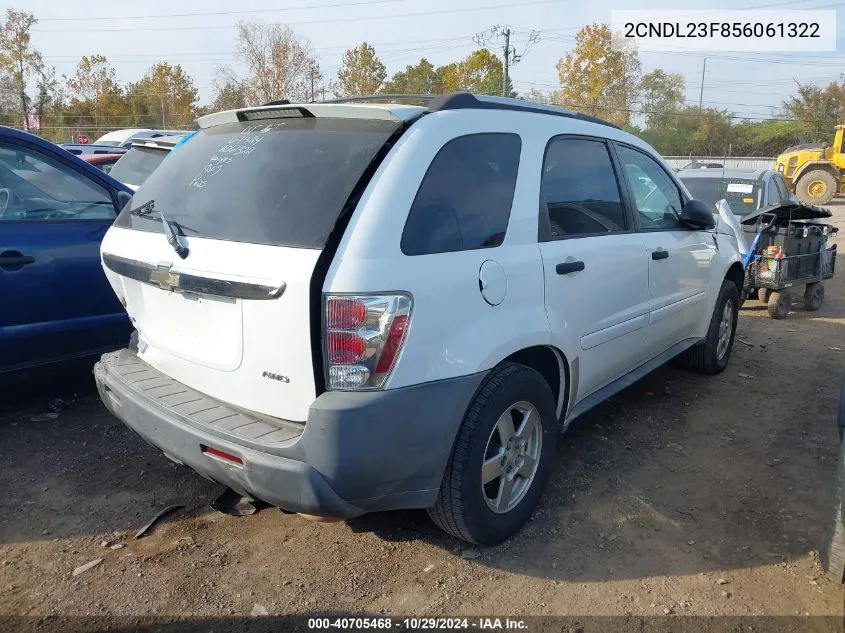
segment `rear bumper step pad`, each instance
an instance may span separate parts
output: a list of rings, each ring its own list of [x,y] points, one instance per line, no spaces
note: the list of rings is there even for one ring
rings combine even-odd
[[[288,510],[321,516],[352,517],[371,511],[433,506],[453,442],[468,404],[485,373],[379,392],[327,392],[314,401],[305,425],[244,412],[201,394],[155,370],[129,349],[105,354],[94,370],[98,391],[108,409],[149,443],[163,451],[171,460],[188,466],[208,478],[244,494]],[[230,456],[226,459],[214,458],[215,451]]]

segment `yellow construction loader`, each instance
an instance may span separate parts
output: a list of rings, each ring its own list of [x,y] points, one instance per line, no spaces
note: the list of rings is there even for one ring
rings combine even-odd
[[[836,125],[833,144],[816,144],[800,145],[788,148],[777,157],[776,168],[783,176],[790,189],[801,202],[816,205],[825,205],[838,193],[845,193],[843,182],[845,175],[845,147],[843,147],[843,137],[845,133],[845,124]]]

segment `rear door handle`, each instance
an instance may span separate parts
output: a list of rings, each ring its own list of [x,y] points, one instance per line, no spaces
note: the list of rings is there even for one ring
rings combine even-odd
[[[651,256],[653,260],[659,260],[666,259],[670,256],[668,250],[660,249],[651,252]]]
[[[558,263],[556,266],[556,272],[560,275],[564,275],[575,272],[582,271],[585,269],[585,265],[583,261],[572,261],[570,262]]]
[[[27,256],[15,251],[6,251],[0,255],[0,267],[5,267],[20,266],[33,263],[35,262],[35,258],[31,256]]]

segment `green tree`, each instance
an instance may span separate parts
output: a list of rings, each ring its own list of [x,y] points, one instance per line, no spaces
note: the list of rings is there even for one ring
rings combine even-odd
[[[121,92],[114,68],[110,65],[107,58],[102,55],[82,56],[73,75],[65,78],[69,90],[73,93],[72,102],[88,102],[93,103],[104,102],[107,95],[117,94]]]
[[[65,106],[64,93],[54,67],[42,67],[36,81],[36,95],[34,103],[34,111],[38,116],[42,127],[53,127],[61,121],[62,110]]]
[[[502,61],[487,48],[482,48],[473,52],[460,61],[437,68],[442,92],[467,91],[478,94],[497,95],[502,95],[503,69]]]
[[[42,55],[31,47],[31,27],[38,22],[33,14],[25,11],[19,11],[9,8],[6,12],[6,19],[0,28],[0,65],[11,84],[18,97],[20,109],[19,113],[23,116],[30,112],[27,90],[27,78],[40,73],[43,69]]]
[[[230,83],[226,83],[221,85],[216,86],[216,94],[214,99],[210,106],[210,112],[227,110],[245,107],[248,105],[245,88],[241,85]]]
[[[732,154],[737,155],[762,156],[770,157],[777,155],[790,146],[800,143],[806,132],[802,123],[796,121],[782,120],[766,120],[762,121],[744,121],[734,126],[732,131],[733,143]]]
[[[553,95],[543,91],[536,88],[532,88],[523,98],[529,101],[542,104],[549,104],[553,102]]]
[[[69,105],[64,114],[64,121],[78,132],[87,132],[97,137],[102,130],[119,128],[131,122],[131,109],[123,91],[118,82],[114,68],[109,63],[107,58],[102,55],[82,56],[73,75],[65,78],[67,88],[71,96]]]
[[[639,135],[664,155],[698,155],[725,156],[730,153],[735,154],[732,145],[734,139],[731,112],[710,108],[700,109],[696,106],[686,106],[668,119],[667,127],[645,129]]]
[[[308,74],[309,78],[307,86],[309,102],[314,102],[318,100],[318,95],[325,96],[325,83],[319,62],[316,58],[313,58]]]
[[[437,94],[442,92],[442,79],[437,70],[427,59],[423,58],[417,65],[408,65],[404,71],[399,71],[384,85],[383,92],[389,94]]]
[[[232,68],[226,67],[217,70],[222,82],[243,86],[249,103],[264,103],[272,100],[287,99],[294,101],[308,101],[312,95],[313,72],[319,73],[319,66],[309,40],[300,36],[289,26],[276,23],[239,22],[236,26],[236,55],[247,68],[247,75],[241,78]]]
[[[133,111],[133,116],[145,125],[165,128],[170,127],[180,128],[193,126],[198,100],[198,92],[191,77],[185,73],[180,64],[172,65],[166,62],[159,62],[149,69],[145,75],[136,83],[128,86],[126,94]]]
[[[807,142],[832,142],[834,126],[840,123],[845,123],[845,80],[841,82],[834,81],[824,88],[813,85],[799,85],[797,94],[787,99],[783,104],[783,108],[788,115],[802,122]]]
[[[19,101],[16,94],[14,82],[10,75],[0,70],[0,124],[11,126],[16,126],[20,124],[20,120],[18,110],[20,106]]]
[[[557,67],[561,88],[554,98],[557,104],[607,119],[623,126],[630,122],[631,112],[637,96],[641,66],[635,49],[623,44],[612,46],[612,33],[607,25],[591,24],[580,29],[576,35],[576,47],[557,63]]]
[[[365,41],[357,47],[348,50],[344,53],[339,71],[335,91],[339,97],[377,94],[386,79],[386,68],[376,55],[374,48]]]
[[[644,114],[647,128],[655,130],[670,127],[675,114],[681,110],[684,106],[685,83],[683,75],[679,74],[667,73],[660,69],[655,69],[642,77],[639,87],[641,109]]]

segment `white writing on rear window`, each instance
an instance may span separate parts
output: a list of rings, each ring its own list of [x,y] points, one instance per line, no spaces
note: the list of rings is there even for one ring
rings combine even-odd
[[[250,154],[258,143],[266,137],[266,133],[272,130],[275,126],[271,125],[256,125],[246,126],[240,133],[235,135],[213,155],[202,169],[190,182],[189,186],[201,189],[208,185],[208,179],[218,174],[230,163]]]

